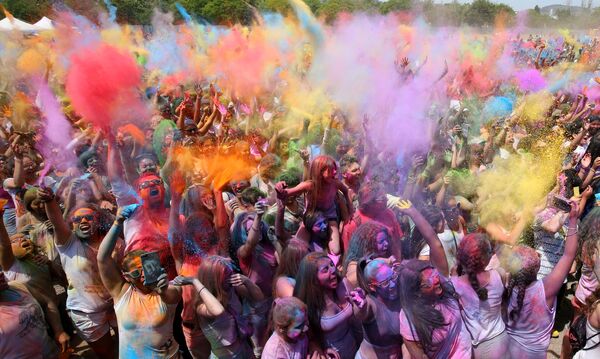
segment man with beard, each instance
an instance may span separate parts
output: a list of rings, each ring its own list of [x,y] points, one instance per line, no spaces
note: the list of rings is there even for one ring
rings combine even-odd
[[[66,307],[73,322],[81,337],[88,342],[93,351],[101,358],[114,358],[114,343],[110,333],[111,326],[116,331],[117,325],[111,296],[103,285],[99,275],[96,254],[103,237],[99,230],[99,215],[95,209],[89,207],[78,207],[67,216],[69,224],[64,219],[53,192],[48,188],[37,189],[37,199],[44,205],[47,216],[54,228],[54,241],[68,282]]]

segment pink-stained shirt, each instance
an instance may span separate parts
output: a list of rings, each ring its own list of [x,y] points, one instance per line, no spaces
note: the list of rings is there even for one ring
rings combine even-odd
[[[308,338],[304,336],[294,343],[285,341],[281,336],[276,333],[273,333],[265,344],[262,354],[261,359],[306,359],[308,352]]]
[[[462,320],[458,304],[453,300],[446,303],[439,303],[434,306],[435,309],[441,312],[445,320],[448,325],[435,329],[432,334],[432,348],[426,353],[429,358],[444,359],[454,358],[455,359],[471,358],[471,338]],[[400,315],[400,332],[405,340],[418,342],[419,338],[415,329],[409,321],[404,311],[405,310],[401,310]]]
[[[506,326],[507,332],[511,339],[515,341],[532,353],[541,353],[545,354],[549,346],[552,329],[556,312],[556,299],[551,307],[547,306],[544,287],[542,280],[537,280],[528,286],[525,290],[525,295],[522,308],[517,320],[508,319]],[[518,291],[513,290],[508,306],[508,314],[516,307]]]

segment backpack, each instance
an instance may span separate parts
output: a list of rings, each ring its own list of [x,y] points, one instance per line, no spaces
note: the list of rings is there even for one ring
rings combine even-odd
[[[570,325],[569,330],[569,341],[571,345],[572,350],[572,354],[574,354],[580,350],[589,350],[594,348],[600,345],[600,342],[589,348],[584,348],[588,340],[600,335],[600,332],[595,334],[589,338],[586,337],[586,331],[587,315],[581,315],[573,321]]]

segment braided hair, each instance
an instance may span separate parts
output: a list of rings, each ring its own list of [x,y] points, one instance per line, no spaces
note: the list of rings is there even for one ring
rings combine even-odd
[[[516,307],[508,314],[508,318],[514,321],[518,319],[523,305],[526,288],[537,279],[537,274],[540,267],[540,259],[536,251],[530,247],[518,246],[513,249],[512,254],[504,266],[508,270],[511,275],[510,279],[503,296],[503,313],[507,316],[507,307],[512,295],[514,289],[516,288],[517,292],[517,300]]]
[[[477,274],[483,272],[489,263],[492,253],[491,245],[486,234],[473,233],[465,236],[459,245],[457,253],[457,271],[459,275],[466,274],[472,287],[480,300],[485,301],[489,298],[486,287],[481,287],[477,278]]]

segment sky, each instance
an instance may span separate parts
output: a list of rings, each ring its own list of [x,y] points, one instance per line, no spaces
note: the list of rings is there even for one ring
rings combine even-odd
[[[567,2],[567,0],[491,0],[492,2],[497,3],[502,3],[506,4],[510,6],[517,11],[526,9],[530,9],[537,5],[541,7],[549,5],[554,5],[558,4],[565,5]],[[571,6],[581,6],[581,0],[571,0]],[[592,6],[599,6],[600,2],[599,0],[594,0]],[[468,3],[472,1],[466,0],[459,0],[460,3]],[[449,0],[446,0],[442,2],[453,2]],[[435,1],[439,3],[441,1]],[[587,3],[587,0],[584,2]]]

